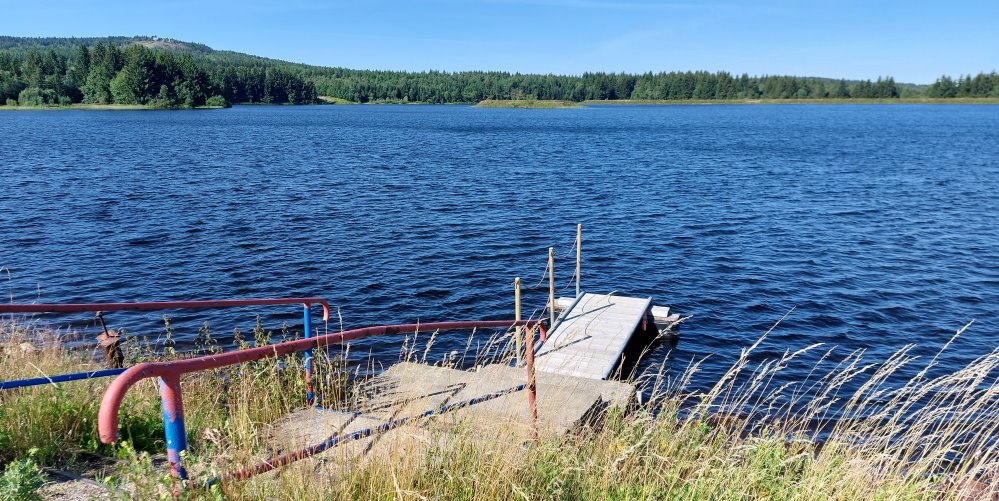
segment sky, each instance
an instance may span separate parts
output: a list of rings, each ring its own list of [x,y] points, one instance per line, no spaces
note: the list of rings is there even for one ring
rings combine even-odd
[[[148,35],[206,44],[211,47],[303,63],[359,69],[419,70],[496,70],[526,73],[580,74],[587,71],[643,73],[648,72],[700,70],[756,75],[773,74],[871,80],[890,75],[899,82],[929,84],[942,74],[954,76],[999,70],[999,0],[967,0],[951,4],[945,2],[856,0],[797,1],[791,0],[726,1],[594,0],[500,0],[316,1],[312,0],[174,1],[108,1],[49,0],[41,3],[0,0],[0,34],[16,36],[123,36]]]

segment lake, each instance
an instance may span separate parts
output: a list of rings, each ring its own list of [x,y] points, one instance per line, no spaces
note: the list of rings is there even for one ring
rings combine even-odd
[[[866,348],[870,360],[883,359],[907,343],[918,343],[916,354],[931,355],[969,320],[977,322],[941,356],[944,371],[996,348],[999,336],[999,105],[832,105],[591,106],[580,109],[481,109],[465,106],[380,105],[293,107],[238,106],[227,110],[10,112],[0,114],[0,292],[12,302],[140,301],[320,295],[338,308],[345,328],[387,323],[512,317],[514,276],[533,288],[543,276],[548,246],[555,246],[559,295],[570,295],[575,224],[583,224],[583,289],[649,297],[687,317],[678,343],[657,345],[645,365],[666,364],[675,373],[707,355],[694,387],[709,385],[760,335],[786,315],[756,352],[762,358],[816,343],[839,346],[837,354]],[[219,336],[251,328],[259,312],[267,328],[301,328],[299,307],[169,312],[181,343],[189,344],[205,319]],[[109,325],[153,338],[163,334],[162,313],[108,313]],[[97,332],[90,314],[39,317],[39,321]],[[399,355],[397,339],[364,344],[386,364]],[[544,306],[545,284],[524,293],[528,312]],[[438,341],[436,356],[464,346],[465,338]],[[798,378],[809,370],[806,362],[785,374]]]

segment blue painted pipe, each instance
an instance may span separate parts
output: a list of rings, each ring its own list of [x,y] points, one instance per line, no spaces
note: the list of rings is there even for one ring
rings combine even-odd
[[[312,381],[313,367],[313,353],[311,348],[304,351],[306,390],[307,403],[311,407],[314,403],[315,397],[313,393]],[[309,304],[304,304],[304,338],[311,338],[311,313]]]
[[[0,382],[0,390],[2,390],[62,382],[115,376],[124,372],[128,368],[121,368],[117,369],[110,369],[87,372],[75,373],[35,378]]]
[[[182,453],[187,450],[186,433],[183,414],[183,406],[181,398],[180,377],[178,373],[159,378],[162,411],[165,433],[167,456],[173,475],[181,480],[187,480],[187,472],[182,462]]]

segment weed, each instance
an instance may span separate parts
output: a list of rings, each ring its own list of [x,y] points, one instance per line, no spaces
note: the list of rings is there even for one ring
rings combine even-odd
[[[936,499],[989,498],[999,491],[990,476],[999,464],[999,416],[993,410],[999,402],[999,388],[993,377],[999,370],[999,349],[949,374],[940,374],[935,357],[913,376],[899,382],[901,371],[918,363],[908,346],[879,364],[865,361],[861,352],[849,353],[836,361],[832,350],[817,353],[825,365],[810,368],[806,380],[778,385],[780,372],[803,362],[802,354],[819,348],[814,346],[750,364],[752,350],[766,342],[762,340],[747,349],[709,391],[692,393],[685,389],[696,364],[664,384],[662,373],[651,382],[653,399],[637,409],[610,408],[599,427],[564,436],[544,435],[535,446],[524,448],[518,440],[483,440],[481,427],[440,419],[421,427],[410,424],[385,436],[417,436],[417,442],[385,439],[377,454],[356,455],[357,447],[344,446],[244,482],[230,481],[207,491],[192,487],[187,491],[194,498],[259,499],[426,497],[481,500],[518,498],[573,499],[603,498]],[[110,483],[125,496],[151,498],[170,496],[177,484],[155,460],[164,449],[158,390],[154,381],[142,381],[130,390],[121,415],[121,440],[115,447],[97,443],[94,420],[106,379],[41,386],[0,392],[0,462],[31,461],[57,465],[72,463],[79,449],[116,457],[120,465]],[[301,357],[287,355],[185,376],[183,381],[190,456],[185,457],[193,478],[199,479],[245,467],[282,452],[267,432],[270,425],[305,405]],[[94,362],[51,341],[31,350],[13,350],[0,355],[0,370],[11,379],[79,371]],[[364,379],[361,367],[351,376],[349,346],[315,350],[314,385],[325,407],[352,410],[351,378]],[[508,334],[468,341],[474,363],[512,356]],[[408,337],[401,360],[425,360],[436,334]],[[5,324],[2,335],[17,342],[45,334]],[[208,353],[219,349],[206,325],[201,345]],[[264,343],[273,337],[258,326],[252,341]],[[154,358],[156,353],[133,351],[129,357]],[[9,468],[28,470],[23,462]],[[490,432],[503,433],[499,423]]]
[[[37,491],[43,484],[45,479],[40,469],[33,459],[34,451],[29,451],[29,457],[24,459],[16,460],[7,464],[2,475],[0,475],[0,501],[25,501],[40,500],[41,498]]]

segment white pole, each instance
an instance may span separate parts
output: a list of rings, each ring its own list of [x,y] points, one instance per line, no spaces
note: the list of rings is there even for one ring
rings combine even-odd
[[[554,325],[555,319],[555,295],[554,272],[553,268],[554,260],[554,254],[553,247],[549,247],[548,263],[549,281],[549,295],[550,325]]]
[[[514,281],[515,305],[515,319],[518,323],[521,319],[521,280],[518,276]],[[519,367],[521,362],[522,342],[522,335],[523,329],[519,325],[515,328],[516,362]]]
[[[576,297],[579,297],[581,291],[580,287],[581,259],[581,224],[577,224],[576,252]]]

